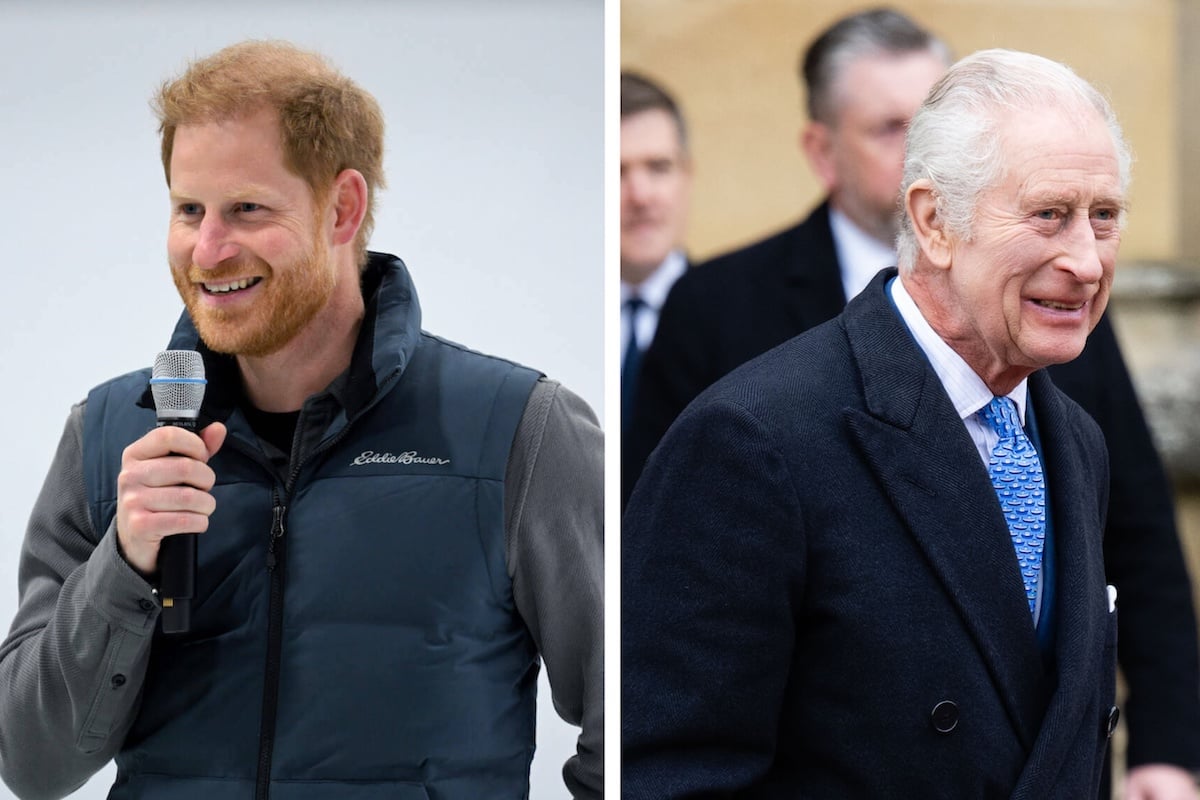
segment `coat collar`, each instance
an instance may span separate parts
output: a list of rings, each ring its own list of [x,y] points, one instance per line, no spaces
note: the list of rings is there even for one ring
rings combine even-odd
[[[797,331],[806,330],[834,317],[841,312],[847,301],[841,277],[829,216],[829,205],[827,201],[820,204],[803,222],[783,233],[783,246],[778,257],[780,261],[777,281],[782,278],[781,299]]]

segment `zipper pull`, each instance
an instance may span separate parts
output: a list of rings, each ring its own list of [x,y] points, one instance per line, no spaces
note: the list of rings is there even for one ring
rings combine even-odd
[[[276,552],[276,545],[278,541],[284,534],[284,525],[283,520],[286,510],[286,506],[276,504],[273,509],[273,519],[271,527],[267,556],[267,565],[268,571],[273,571],[277,565]]]

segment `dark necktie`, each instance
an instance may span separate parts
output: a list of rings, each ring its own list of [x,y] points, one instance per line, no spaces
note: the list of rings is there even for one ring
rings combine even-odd
[[[629,335],[626,341],[623,356],[621,372],[621,396],[622,428],[626,428],[631,417],[636,380],[642,354],[637,342],[636,329],[639,314],[646,306],[645,302],[639,297],[635,295],[626,300],[623,304],[629,315]]]
[[[1042,467],[1038,454],[1021,426],[1014,403],[1008,397],[995,397],[980,413],[985,421],[1000,437],[992,452],[987,467],[1007,522],[1019,563],[1031,613],[1035,613],[1038,580],[1043,554],[1046,525],[1046,496]]]

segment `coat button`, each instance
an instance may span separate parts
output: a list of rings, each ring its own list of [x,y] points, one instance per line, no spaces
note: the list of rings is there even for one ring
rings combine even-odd
[[[1111,738],[1117,726],[1119,720],[1120,712],[1118,707],[1114,705],[1110,709],[1108,713],[1104,724],[1105,728],[1106,737]]]
[[[111,683],[112,688],[117,689],[125,685],[127,680],[126,676],[118,673],[112,676]]]
[[[138,601],[139,608],[143,611],[148,612],[155,608],[156,604],[152,601],[146,598],[140,598]]]
[[[959,720],[959,711],[955,702],[948,700],[943,700],[933,708],[930,719],[935,730],[941,734],[950,734],[956,727]]]

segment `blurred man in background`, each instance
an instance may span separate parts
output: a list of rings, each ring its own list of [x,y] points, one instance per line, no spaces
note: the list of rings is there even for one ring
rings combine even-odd
[[[692,183],[692,165],[684,119],[674,99],[658,84],[642,76],[628,72],[621,74],[621,257],[622,427],[630,418],[632,396],[636,386],[641,357],[652,342],[660,310],[672,285],[689,268],[682,246]]]

